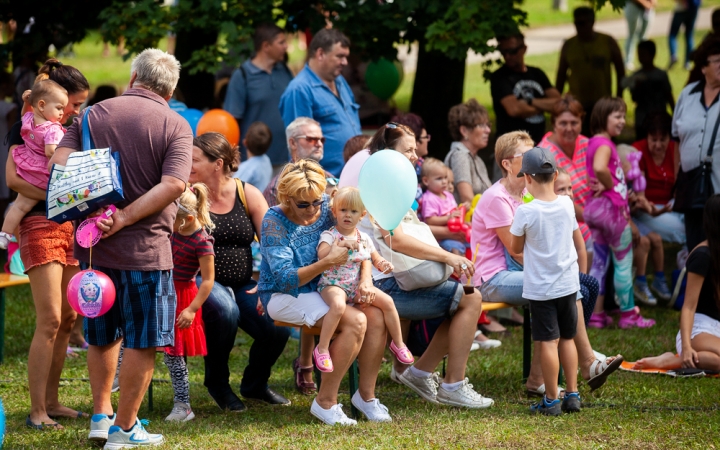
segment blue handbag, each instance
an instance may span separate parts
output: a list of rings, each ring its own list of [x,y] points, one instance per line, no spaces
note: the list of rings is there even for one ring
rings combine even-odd
[[[46,198],[46,214],[48,219],[59,223],[63,223],[70,220],[82,219],[98,209],[124,200],[120,170],[120,156],[118,152],[112,152],[111,148],[96,149],[90,133],[88,118],[91,107],[89,106],[84,111],[81,127],[83,151],[75,152],[70,155],[65,166],[54,164],[50,174]]]

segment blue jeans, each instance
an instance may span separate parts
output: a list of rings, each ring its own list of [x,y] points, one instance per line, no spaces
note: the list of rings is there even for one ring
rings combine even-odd
[[[694,48],[694,29],[699,7],[689,4],[684,11],[675,11],[672,18],[668,39],[671,60],[677,60],[677,38],[681,26],[685,27],[686,46],[685,61],[686,65],[690,61],[690,57]]]
[[[229,378],[230,374],[228,363],[230,353],[233,347],[238,327],[250,335],[255,340],[250,348],[248,363],[244,371],[240,387],[241,394],[261,393],[266,390],[272,367],[283,351],[290,333],[286,327],[276,327],[271,319],[266,315],[260,316],[256,310],[258,295],[246,293],[258,284],[251,279],[247,284],[229,287],[232,291],[216,282],[206,302],[202,307],[208,353],[205,359],[205,385],[212,394],[220,394],[230,389]],[[201,284],[199,276],[196,283]]]
[[[449,319],[456,311],[463,294],[463,288],[458,282],[450,280],[444,282],[434,287],[418,289],[411,291],[404,291],[398,286],[394,277],[374,281],[374,286],[392,298],[400,319],[417,320],[423,320],[444,317]]]

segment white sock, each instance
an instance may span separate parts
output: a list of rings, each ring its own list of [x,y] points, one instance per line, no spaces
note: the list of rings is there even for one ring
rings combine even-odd
[[[451,383],[447,383],[443,382],[442,384],[442,388],[447,391],[449,392],[453,392],[459,389],[462,385],[464,381],[458,381],[460,382]]]
[[[416,366],[412,366],[407,370],[410,370],[413,375],[420,378],[429,378],[432,374],[432,373],[420,370],[415,367]]]

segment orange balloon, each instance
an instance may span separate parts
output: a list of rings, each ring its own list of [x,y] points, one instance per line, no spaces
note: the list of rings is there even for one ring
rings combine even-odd
[[[198,122],[196,131],[197,137],[207,132],[217,132],[223,135],[232,146],[237,146],[240,141],[240,130],[236,120],[231,114],[224,110],[220,109],[212,109],[205,113]]]

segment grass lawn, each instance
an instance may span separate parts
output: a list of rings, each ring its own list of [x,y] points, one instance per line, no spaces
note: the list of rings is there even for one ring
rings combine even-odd
[[[524,0],[520,8],[528,13],[528,23],[530,27],[547,26],[551,25],[568,23],[572,22],[572,11],[577,7],[582,6],[586,6],[590,3],[584,0],[567,0],[568,6],[568,10],[564,12],[552,9],[553,0]],[[608,1],[600,11],[596,13],[597,20],[615,19],[624,18],[622,10],[613,10]],[[656,11],[672,11],[676,4],[675,0],[658,0],[657,4]],[[720,6],[720,0],[703,0],[702,7]]]
[[[429,404],[389,379],[389,365],[383,364],[376,391],[393,416],[393,424],[374,424],[363,421],[355,428],[328,428],[308,414],[312,398],[298,395],[293,387],[291,363],[297,351],[297,342],[291,340],[273,372],[270,384],[293,401],[291,407],[273,407],[250,402],[248,412],[233,414],[219,411],[203,388],[203,365],[201,358],[190,358],[192,406],[198,418],[185,424],[169,424],[163,420],[172,407],[172,389],[168,383],[155,383],[155,412],[149,413],[146,400],[140,410],[140,417],[151,419],[150,431],[165,433],[167,444],[159,448],[471,448],[573,448],[613,449],[618,447],[643,449],[710,448],[717,444],[720,427],[717,396],[719,379],[673,379],[668,377],[617,372],[598,393],[591,393],[584,382],[580,388],[585,407],[581,414],[552,418],[530,416],[521,378],[522,330],[514,327],[510,336],[501,338],[504,344],[498,349],[471,353],[467,375],[478,391],[496,400],[495,406],[487,410],[469,411]],[[90,421],[63,420],[64,431],[37,432],[24,427],[24,420],[29,411],[26,358],[32,334],[35,315],[29,287],[8,288],[6,359],[0,370],[0,393],[7,415],[6,449],[45,449],[98,448],[86,440]],[[677,312],[658,307],[644,309],[644,315],[657,319],[658,325],[650,330],[590,330],[590,337],[596,349],[607,353],[621,352],[629,360],[674,349],[679,316]],[[67,361],[60,393],[62,401],[68,406],[91,412],[92,404],[85,359],[83,355]],[[231,383],[237,389],[247,358],[250,338],[241,333],[231,357]],[[169,376],[158,353],[155,378],[168,380]],[[350,401],[345,383],[340,398],[348,413]]]

